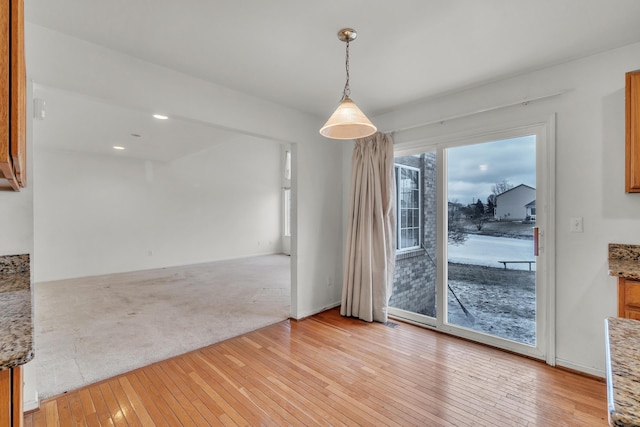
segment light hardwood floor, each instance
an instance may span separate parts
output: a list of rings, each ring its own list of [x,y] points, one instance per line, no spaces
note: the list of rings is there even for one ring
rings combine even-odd
[[[334,309],[298,322],[286,321],[180,356],[121,375],[42,402],[40,409],[25,416],[25,426],[141,426],[274,425],[313,426],[318,425],[411,426],[607,426],[606,386],[604,382],[548,366],[542,363],[400,322],[394,327],[344,318]]]

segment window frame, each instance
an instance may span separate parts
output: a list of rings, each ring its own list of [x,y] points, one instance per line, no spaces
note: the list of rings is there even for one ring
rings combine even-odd
[[[396,254],[401,254],[414,251],[421,249],[423,240],[422,209],[422,190],[423,186],[422,179],[422,173],[420,169],[412,166],[396,163],[394,163],[395,182],[396,190]],[[418,186],[417,190],[418,194],[418,244],[415,246],[401,248],[401,234],[402,230],[401,221],[402,215],[400,184],[401,174],[399,173],[401,168],[417,173],[418,177]],[[413,229],[416,227],[406,227],[404,229]],[[404,208],[408,210],[412,210],[415,208]]]

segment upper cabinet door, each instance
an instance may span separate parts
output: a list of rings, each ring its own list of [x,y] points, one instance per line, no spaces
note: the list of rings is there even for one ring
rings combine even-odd
[[[24,0],[11,0],[11,117],[11,155],[15,175],[20,187],[26,187],[26,70],[24,50]]]
[[[26,71],[24,55],[24,9],[23,0],[2,0],[0,4],[0,189],[18,190],[26,185]]]
[[[640,71],[626,73],[626,168],[625,191],[628,193],[640,192]]]

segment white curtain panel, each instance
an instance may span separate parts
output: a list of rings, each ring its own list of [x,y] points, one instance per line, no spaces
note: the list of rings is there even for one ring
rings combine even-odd
[[[395,262],[395,190],[393,141],[391,136],[377,132],[372,136],[356,140],[352,161],[351,196],[347,237],[346,257],[341,309],[341,314],[345,316],[356,317],[366,321],[386,322],[388,302],[392,291]]]

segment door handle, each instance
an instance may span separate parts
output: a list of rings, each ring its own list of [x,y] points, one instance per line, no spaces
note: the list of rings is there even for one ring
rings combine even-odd
[[[533,247],[534,256],[538,256],[539,254],[539,227],[533,227],[533,237],[534,249]]]

